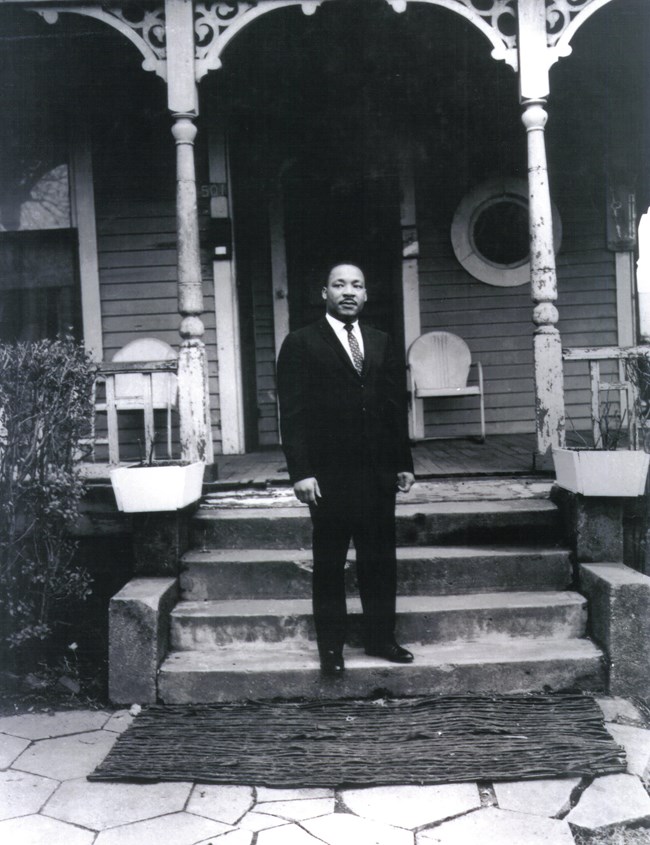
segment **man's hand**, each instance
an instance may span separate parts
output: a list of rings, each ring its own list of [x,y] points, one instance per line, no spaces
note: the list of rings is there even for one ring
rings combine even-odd
[[[405,493],[408,493],[415,481],[414,473],[408,472],[401,472],[397,474],[397,482],[398,490]]]
[[[317,480],[315,477],[309,477],[296,482],[293,487],[296,498],[302,503],[318,505],[317,498],[321,498],[321,494]]]

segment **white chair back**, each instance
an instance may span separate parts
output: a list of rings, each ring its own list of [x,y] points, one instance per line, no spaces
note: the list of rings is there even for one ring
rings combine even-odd
[[[421,390],[452,388],[464,388],[467,384],[471,360],[471,353],[468,346],[461,337],[441,330],[423,334],[412,343],[408,351],[408,363],[413,383]]]
[[[147,337],[137,339],[128,343],[114,354],[112,359],[113,363],[128,362],[148,362],[173,360],[177,358],[177,352],[167,343],[159,339]],[[122,409],[142,407],[144,400],[144,375],[137,373],[115,375],[115,399],[117,408]],[[175,373],[162,372],[153,374],[152,381],[153,409],[171,408],[175,406],[177,394],[177,377]]]

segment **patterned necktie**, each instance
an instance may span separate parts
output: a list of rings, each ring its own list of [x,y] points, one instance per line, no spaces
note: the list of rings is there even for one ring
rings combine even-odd
[[[358,341],[353,332],[353,324],[348,322],[343,325],[348,334],[348,339],[354,365],[357,372],[361,374],[363,366],[363,356]]]

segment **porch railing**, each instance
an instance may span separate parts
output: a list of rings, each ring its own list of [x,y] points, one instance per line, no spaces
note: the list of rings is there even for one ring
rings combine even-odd
[[[592,433],[595,445],[601,438],[602,410],[601,393],[613,391],[618,393],[620,419],[626,423],[629,449],[638,449],[640,445],[639,411],[643,408],[643,415],[647,420],[648,395],[643,395],[647,390],[639,392],[639,380],[630,378],[630,365],[633,360],[643,358],[650,364],[650,345],[627,347],[597,347],[567,348],[563,349],[563,361],[568,362],[588,362],[591,399],[590,410]],[[617,366],[618,374],[614,380],[609,376],[603,378],[601,367],[602,362],[614,362]],[[645,385],[650,387],[650,368],[645,376]]]
[[[166,448],[168,457],[172,457],[172,411],[175,405],[176,381],[175,377],[179,364],[175,359],[162,361],[105,363],[100,364],[93,389],[93,400],[95,411],[89,442],[92,460],[96,461],[96,446],[107,446],[109,464],[118,464],[120,460],[120,439],[119,412],[125,410],[143,413],[143,438],[138,440],[143,461],[153,454],[156,442],[155,409],[165,410]],[[126,396],[119,389],[119,376],[140,376],[141,391],[135,395],[131,390]],[[98,436],[98,415],[105,414],[105,436]]]

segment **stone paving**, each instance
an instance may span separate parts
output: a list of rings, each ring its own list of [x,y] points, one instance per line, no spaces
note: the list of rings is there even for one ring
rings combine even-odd
[[[502,783],[378,787],[363,789],[279,789],[175,783],[133,784],[88,782],[86,778],[132,719],[127,711],[70,711],[51,714],[29,714],[0,718],[0,842],[10,845],[253,845],[511,845],[572,845],[578,832],[603,833],[620,824],[635,829],[634,842],[647,841],[638,838],[640,829],[650,825],[650,733],[643,714],[627,699],[599,699],[608,728],[628,754],[628,773],[589,779],[572,778]],[[624,836],[610,841],[624,843]]]

